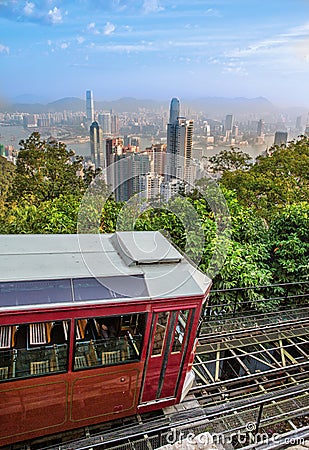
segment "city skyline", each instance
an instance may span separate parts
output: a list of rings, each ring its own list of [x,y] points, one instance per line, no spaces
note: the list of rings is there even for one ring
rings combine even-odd
[[[191,2],[164,0],[77,0],[17,0],[0,2],[0,21],[2,32],[0,40],[1,82],[0,99],[11,100],[20,95],[29,93],[47,101],[69,96],[82,97],[87,89],[92,89],[97,99],[110,99],[130,96],[138,98],[171,98],[175,96],[182,98],[215,97],[265,97],[274,103],[285,106],[297,105],[309,107],[309,93],[306,89],[306,83],[309,73],[309,41],[308,0],[275,0],[268,3],[265,9],[258,0],[244,1],[213,0],[207,1],[195,0]]]

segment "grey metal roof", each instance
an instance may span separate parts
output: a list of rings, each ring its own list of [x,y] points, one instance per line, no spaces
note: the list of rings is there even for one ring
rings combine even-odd
[[[49,303],[60,302],[57,295],[51,294],[56,288],[56,280],[69,280],[73,287],[73,298],[63,298],[63,302],[79,301],[87,297],[87,292],[92,292],[93,301],[102,296],[102,300],[110,298],[164,298],[203,295],[207,290],[210,284],[210,279],[189,263],[161,233],[152,231],[144,232],[133,231],[110,234],[50,235],[0,235],[0,289],[4,292],[0,300],[0,306],[4,306],[1,299],[7,295],[9,283],[11,283],[11,296],[18,283],[30,298],[29,282],[45,282],[44,287],[45,296]],[[77,279],[81,280],[78,287],[72,282]],[[104,288],[93,285],[97,280]],[[68,292],[61,283],[62,292]],[[89,286],[90,280],[94,280],[91,289]],[[109,296],[103,292],[110,292]]]

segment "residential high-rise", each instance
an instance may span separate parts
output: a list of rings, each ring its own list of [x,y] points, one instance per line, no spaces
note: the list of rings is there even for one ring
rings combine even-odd
[[[170,107],[170,120],[167,127],[167,143],[166,178],[167,181],[176,178],[184,179],[186,176],[186,168],[188,160],[191,158],[192,152],[193,126],[193,121],[179,116],[180,107],[180,103],[177,98],[173,98]]]
[[[257,126],[257,136],[259,137],[263,137],[264,135],[264,123],[263,119],[260,119]]]
[[[91,90],[87,90],[86,93],[86,116],[88,121],[92,123],[94,120],[94,109],[93,94]]]
[[[96,167],[101,167],[103,170],[105,167],[105,162],[103,146],[103,137],[102,130],[99,125],[98,122],[95,121],[91,124],[90,129],[90,135],[91,157],[93,163],[94,163]]]
[[[226,115],[225,122],[225,130],[226,134],[227,132],[231,132],[233,128],[234,120],[233,116],[231,113],[230,115]]]
[[[98,120],[102,128],[103,135],[111,135],[111,117],[110,112],[102,112],[104,113],[100,114],[99,113]]]
[[[288,134],[287,132],[283,131],[276,131],[275,134],[274,145],[282,146],[283,145],[285,146],[287,142]]]

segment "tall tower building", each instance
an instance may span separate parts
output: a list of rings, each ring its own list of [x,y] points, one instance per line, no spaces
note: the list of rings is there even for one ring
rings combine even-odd
[[[169,124],[171,124],[177,121],[177,119],[180,115],[180,102],[178,98],[172,98],[170,106]]]
[[[226,115],[225,122],[225,130],[226,134],[228,132],[232,132],[234,121],[233,115],[231,113],[230,115]]]
[[[104,135],[111,135],[111,117],[110,112],[104,112],[101,114],[99,114],[98,119],[100,124],[102,128],[102,131]]]
[[[274,145],[283,146],[285,146],[287,143],[288,133],[284,131],[276,131],[275,134]]]
[[[91,155],[91,159],[93,163],[94,163],[96,167],[101,167],[103,170],[105,167],[105,161],[103,149],[103,135],[102,130],[99,125],[98,122],[95,121],[91,124],[90,129],[90,137]]]
[[[94,120],[94,109],[93,94],[91,90],[87,90],[86,93],[86,116],[88,121],[92,123]]]
[[[179,116],[180,104],[179,100],[177,98],[173,98],[171,102],[170,111],[170,120],[167,127],[167,168],[166,181],[176,178],[184,179],[186,178],[187,166],[191,157],[192,153],[193,125],[193,121]]]
[[[258,137],[262,137],[264,134],[264,123],[263,119],[260,119],[257,126],[257,135]]]

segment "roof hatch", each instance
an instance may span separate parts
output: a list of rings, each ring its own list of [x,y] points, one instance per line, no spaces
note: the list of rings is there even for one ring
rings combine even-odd
[[[178,263],[184,258],[175,248],[159,231],[149,232],[139,232],[130,231],[128,232],[118,232],[112,235],[111,240],[114,247],[128,266],[137,265],[153,264],[172,263]]]

